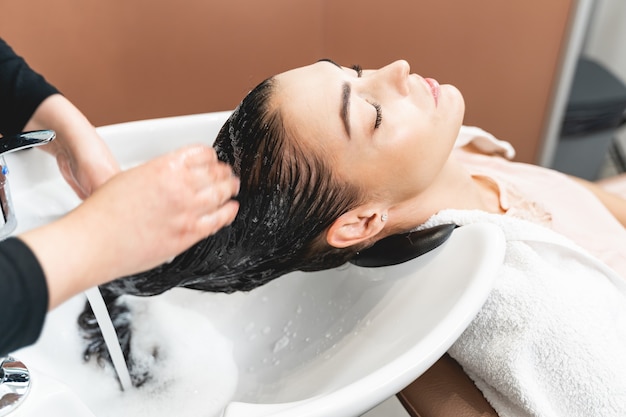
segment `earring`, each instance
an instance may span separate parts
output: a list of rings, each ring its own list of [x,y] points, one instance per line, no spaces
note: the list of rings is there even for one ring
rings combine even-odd
[[[382,222],[386,222],[388,218],[388,217],[387,213],[383,213],[380,218]]]

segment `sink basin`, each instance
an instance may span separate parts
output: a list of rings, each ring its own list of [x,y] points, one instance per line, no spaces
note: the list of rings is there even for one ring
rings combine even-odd
[[[134,349],[160,352],[152,367],[155,377],[140,388],[121,393],[112,368],[82,361],[76,318],[86,299],[78,295],[49,314],[41,337],[36,344],[12,353],[32,371],[33,388],[25,402],[14,413],[15,417],[39,416],[98,417],[119,415],[237,417],[286,416],[358,416],[398,392],[431,366],[451,345],[477,313],[487,297],[504,254],[504,240],[500,229],[488,223],[459,227],[442,246],[418,258],[399,265],[380,268],[362,268],[350,265],[323,272],[289,274],[249,293],[213,294],[177,288],[154,298],[125,297],[134,312]],[[212,141],[229,112],[220,112],[132,122],[98,128],[123,167],[128,167],[188,143]],[[80,202],[58,174],[54,160],[35,148],[6,156],[19,232],[50,221],[62,215]]]

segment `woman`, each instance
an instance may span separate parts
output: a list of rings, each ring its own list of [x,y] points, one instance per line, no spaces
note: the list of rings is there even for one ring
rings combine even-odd
[[[220,160],[229,163],[242,182],[239,195],[240,211],[233,225],[199,244],[173,261],[141,276],[128,277],[106,288],[113,293],[118,286],[135,285],[138,293],[157,294],[176,286],[228,292],[252,289],[292,270],[317,270],[339,265],[347,261],[359,250],[386,236],[414,229],[443,208],[474,209],[501,214],[508,210],[501,204],[497,185],[485,176],[472,176],[456,156],[450,155],[460,129],[464,110],[463,98],[455,87],[410,74],[406,61],[398,61],[377,71],[344,68],[325,60],[309,66],[286,72],[264,81],[247,95],[222,128],[214,144]],[[605,193],[591,184],[585,184],[601,196],[610,210],[624,222],[626,202]],[[161,276],[160,282],[146,282],[149,275]],[[214,260],[207,253],[218,253]]]
[[[594,415],[578,405],[599,396],[595,386],[577,391],[545,386],[534,382],[548,383],[542,376],[530,381],[500,381],[496,377],[501,370],[480,368],[500,353],[497,336],[517,341],[511,316],[500,316],[498,298],[517,306],[515,286],[554,281],[537,267],[551,268],[550,274],[570,269],[555,262],[571,259],[583,271],[612,275],[591,256],[552,231],[563,234],[626,276],[626,202],[589,183],[576,181],[554,171],[476,153],[476,141],[454,151],[464,113],[464,101],[458,89],[411,73],[407,62],[397,61],[376,71],[347,68],[325,60],[269,78],[249,93],[222,128],[214,145],[221,160],[231,165],[241,180],[239,215],[231,225],[165,265],[150,272],[118,281],[102,288],[110,303],[125,290],[140,295],[154,295],[176,286],[215,291],[250,290],[292,270],[312,271],[341,265],[363,249],[388,236],[449,221],[461,224],[486,220],[503,226],[507,239],[507,260],[498,284],[484,311],[451,350],[502,415],[551,415],[545,408],[559,409],[554,415]],[[538,306],[553,304],[556,310],[543,315],[552,318],[566,309],[558,301],[541,299],[540,303],[524,309],[524,320],[531,319]],[[623,294],[610,285],[602,286],[612,306],[626,305]],[[616,410],[595,415],[618,415],[626,409],[626,400],[620,397],[606,400]],[[543,364],[548,380],[562,353],[550,352],[550,364]],[[559,327],[537,339],[563,341]],[[502,332],[482,337],[493,324],[502,325]],[[82,326],[95,338],[94,330],[85,314]],[[103,353],[97,339],[90,345],[91,353]],[[572,277],[572,283],[587,285],[586,276]],[[545,324],[523,321],[530,331]],[[507,356],[500,365],[506,367],[515,362]],[[481,351],[488,357],[465,357]],[[545,289],[535,298],[554,294]],[[491,140],[495,147],[505,149],[499,141]],[[552,391],[553,397],[543,398],[545,391]],[[576,396],[560,403],[564,395]],[[566,382],[576,378],[567,372]]]

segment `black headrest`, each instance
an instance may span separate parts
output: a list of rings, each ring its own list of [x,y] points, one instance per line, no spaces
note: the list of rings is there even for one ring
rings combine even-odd
[[[389,236],[378,241],[372,246],[357,253],[350,261],[353,264],[364,267],[377,267],[394,265],[402,263],[415,258],[436,248],[446,241],[450,236],[453,230],[458,226],[454,224],[443,224],[434,227],[404,234],[400,234]]]

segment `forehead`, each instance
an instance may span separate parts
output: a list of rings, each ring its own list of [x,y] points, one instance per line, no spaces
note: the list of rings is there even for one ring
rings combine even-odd
[[[333,99],[337,99],[340,92],[340,80],[341,70],[334,65],[326,62],[318,62],[314,64],[290,70],[280,74],[275,77],[278,85],[279,95],[290,101],[296,101],[302,104],[308,103],[312,104],[316,104],[320,101],[328,103],[332,101],[328,96],[329,91],[334,85],[337,90],[337,96]]]
[[[277,78],[292,81],[301,81],[305,78],[312,80],[317,80],[326,79],[328,80],[334,76],[338,77],[341,73],[342,68],[328,61],[318,61],[318,62],[286,71],[276,76]]]
[[[280,74],[276,76],[276,90],[274,96],[274,104],[278,106],[285,123],[290,130],[313,135],[332,135],[337,129],[341,128],[340,111],[342,87],[342,70],[335,65],[327,62],[318,62],[311,65],[294,69]]]

